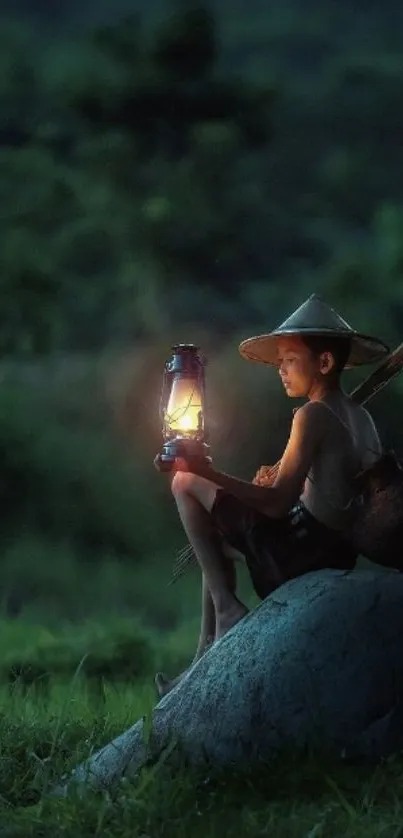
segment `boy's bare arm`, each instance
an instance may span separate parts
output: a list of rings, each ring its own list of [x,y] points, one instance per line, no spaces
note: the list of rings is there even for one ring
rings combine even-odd
[[[323,411],[313,403],[307,403],[295,413],[290,435],[287,445],[282,458],[278,474],[273,486],[266,487],[250,483],[220,472],[215,471],[209,467],[196,468],[195,472],[223,488],[244,502],[264,512],[271,517],[283,517],[298,499],[300,495],[315,452],[321,440],[323,432]]]

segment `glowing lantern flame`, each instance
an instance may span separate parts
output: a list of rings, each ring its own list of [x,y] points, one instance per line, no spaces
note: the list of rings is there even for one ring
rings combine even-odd
[[[202,414],[202,397],[197,382],[191,379],[186,379],[175,376],[169,398],[165,419],[171,431],[178,431],[191,434],[200,430],[200,417]]]

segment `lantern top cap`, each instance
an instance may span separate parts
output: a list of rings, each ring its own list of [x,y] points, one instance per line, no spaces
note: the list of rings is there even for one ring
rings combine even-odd
[[[389,347],[382,341],[377,338],[363,334],[355,330],[331,307],[316,294],[313,294],[279,326],[271,332],[244,340],[240,345],[239,350],[241,355],[249,360],[274,366],[278,366],[277,350],[277,341],[280,337],[290,335],[315,335],[350,338],[352,348],[345,368],[355,367],[363,364],[377,362],[389,352]]]
[[[198,348],[195,344],[179,343],[181,344],[176,344],[172,346],[172,351],[177,352],[191,352],[195,353],[199,351],[199,346]]]

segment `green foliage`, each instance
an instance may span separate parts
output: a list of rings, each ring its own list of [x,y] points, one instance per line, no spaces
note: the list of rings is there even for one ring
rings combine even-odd
[[[3,538],[8,540],[19,532],[34,533],[49,538],[55,551],[64,543],[90,557],[95,551],[124,556],[140,557],[144,552],[157,547],[152,509],[157,506],[162,487],[152,470],[152,459],[155,453],[151,439],[149,449],[137,442],[129,460],[126,450],[108,429],[107,408],[100,398],[96,381],[92,380],[92,391],[88,392],[76,419],[72,410],[74,394],[65,393],[63,411],[55,416],[55,395],[33,370],[33,379],[29,384],[16,381],[10,373],[9,382],[3,381],[0,403],[0,458],[2,469],[2,503],[7,522],[3,529]],[[87,426],[83,417],[86,404],[94,406],[98,397],[99,414]]]
[[[8,116],[0,133],[1,231],[4,242],[0,258],[0,347],[7,353],[38,354],[60,348],[92,350],[109,343],[167,334],[177,327],[178,318],[192,326],[209,325],[213,308],[217,330],[238,331],[240,317],[250,329],[271,318],[265,299],[277,296],[282,314],[309,284],[341,308],[356,296],[350,312],[355,321],[368,319],[361,306],[373,293],[385,308],[385,331],[401,329],[402,315],[395,302],[401,282],[399,265],[391,272],[380,250],[375,272],[370,269],[376,236],[387,237],[393,250],[399,247],[399,231],[391,216],[401,214],[402,194],[398,176],[402,74],[395,35],[397,16],[389,6],[380,16],[375,7],[363,20],[358,9],[334,5],[326,9],[311,0],[308,11],[292,0],[282,7],[254,2],[245,18],[243,7],[176,4],[164,17],[157,2],[141,17],[135,3],[130,17],[119,19],[127,10],[122,0],[114,22],[94,26],[104,15],[93,10],[94,27],[66,37],[56,28],[52,40],[35,40],[30,30],[3,24],[3,112]],[[388,207],[380,232],[377,221]],[[71,22],[78,10],[70,7]]]
[[[137,678],[153,674],[155,667],[155,656],[150,637],[144,630],[132,620],[111,622],[110,620],[97,625],[74,627],[69,626],[66,631],[57,633],[43,629],[38,631],[36,635],[25,630],[24,645],[20,650],[7,650],[0,663],[0,681],[11,683],[17,681],[22,685],[36,684],[40,686],[48,686],[52,680],[70,680],[78,670],[81,676],[98,681],[132,681]]]
[[[0,777],[1,810],[0,825],[5,835],[38,838],[45,835],[76,836],[78,823],[81,835],[162,836],[228,836],[236,832],[251,835],[279,834],[297,838],[302,835],[356,838],[374,838],[379,835],[398,835],[401,827],[400,803],[402,784],[401,758],[390,759],[379,765],[343,763],[309,749],[279,754],[261,766],[247,767],[242,771],[226,770],[206,773],[180,763],[171,769],[162,759],[155,766],[146,766],[134,781],[123,780],[115,790],[56,800],[45,794],[63,774],[129,727],[140,717],[149,714],[155,701],[151,687],[140,683],[135,687],[127,684],[105,685],[102,693],[96,694],[83,679],[65,683],[53,681],[47,695],[31,687],[25,692],[18,686],[0,691],[0,731],[2,746]]]
[[[93,33],[75,44],[51,46],[40,55],[15,53],[31,86],[30,97],[38,106],[28,125],[23,112],[24,143],[13,133],[0,136],[2,180],[3,230],[7,244],[2,256],[1,274],[4,278],[3,351],[37,353],[60,347],[92,348],[101,345],[118,327],[123,339],[135,331],[154,334],[161,300],[168,291],[184,289],[190,277],[209,286],[239,279],[238,256],[229,244],[234,234],[242,241],[243,200],[232,206],[238,171],[254,150],[267,143],[271,86],[252,84],[217,73],[216,27],[213,16],[202,8],[179,13],[146,37],[137,17]],[[164,304],[171,319],[175,307],[166,296]],[[182,72],[191,54],[193,71]]]

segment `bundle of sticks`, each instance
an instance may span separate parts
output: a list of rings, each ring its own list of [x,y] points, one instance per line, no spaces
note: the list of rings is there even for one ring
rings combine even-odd
[[[399,374],[403,367],[403,343],[385,357],[379,366],[350,393],[350,397],[358,404],[363,405],[376,395],[389,382]],[[197,566],[197,559],[192,546],[188,544],[179,551],[174,561],[171,580],[168,585],[174,584],[189,568]],[[273,484],[278,473],[281,460],[271,466],[266,466],[264,476],[264,485],[269,486]]]

